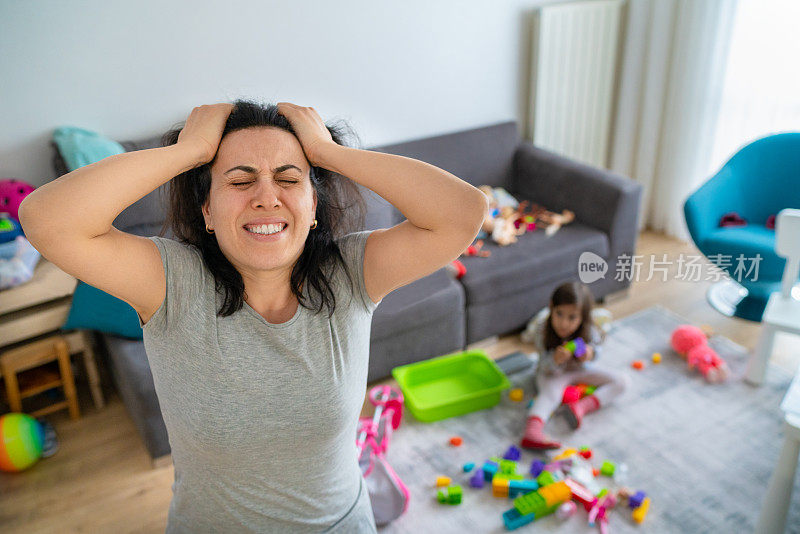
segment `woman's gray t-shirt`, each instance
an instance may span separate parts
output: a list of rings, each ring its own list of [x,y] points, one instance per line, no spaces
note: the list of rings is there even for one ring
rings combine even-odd
[[[366,391],[371,321],[376,304],[368,297],[363,280],[363,257],[369,230],[345,235],[337,241],[353,280],[353,294],[343,269],[336,269],[330,282],[336,298],[335,312],[329,320],[326,308],[319,315],[300,305],[290,321],[272,325],[245,302],[240,310],[227,317],[216,316],[224,295],[215,291],[214,278],[196,247],[161,237],[149,237],[159,248],[166,276],[166,298],[143,328],[144,342],[171,447],[175,476],[166,532],[267,532],[374,531],[374,521],[358,463],[355,441],[357,424]]]

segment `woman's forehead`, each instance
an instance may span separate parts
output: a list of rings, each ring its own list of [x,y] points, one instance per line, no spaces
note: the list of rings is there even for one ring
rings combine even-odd
[[[294,164],[305,172],[309,166],[301,145],[297,138],[291,133],[283,129],[268,127],[249,128],[232,132],[225,136],[220,144],[214,166],[214,171],[225,172],[228,168],[238,165],[246,165],[259,168],[263,171],[287,164]]]

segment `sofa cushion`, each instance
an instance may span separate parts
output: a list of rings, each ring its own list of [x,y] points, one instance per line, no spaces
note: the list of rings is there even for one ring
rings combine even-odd
[[[474,129],[391,145],[374,148],[373,150],[404,156],[423,161],[441,168],[469,183],[476,186],[485,184],[495,186],[505,186],[509,183],[514,153],[520,143],[520,139],[516,123],[511,121]]]
[[[708,234],[700,244],[704,253],[711,261],[729,272],[734,280],[741,281],[752,281],[756,275],[755,264],[758,264],[757,279],[776,281],[782,278],[786,260],[775,254],[775,231],[762,225],[754,224],[749,224],[745,226],[717,228]],[[737,267],[745,269],[734,276],[733,274]],[[742,262],[736,261],[740,255],[744,256]],[[746,276],[747,270],[752,268],[753,272]],[[761,259],[756,259],[759,254]]]
[[[97,133],[92,131],[74,127],[60,127],[53,132],[53,140],[63,157],[65,166],[68,172],[99,161],[107,157],[125,152],[125,150],[120,144]]]
[[[489,239],[485,241],[484,249],[492,252],[489,258],[473,257],[464,257],[460,259],[468,271],[460,280],[465,289],[467,304],[490,302],[509,295],[513,295],[567,276],[577,277],[579,256],[587,250],[607,259],[609,250],[608,236],[604,233],[580,223],[570,223],[548,238],[541,229],[526,233],[519,237],[517,243],[501,247]],[[615,276],[612,271],[605,276]]]
[[[116,334],[123,337],[135,339],[143,339],[142,329],[139,325],[136,311],[127,303],[101,290],[83,282],[79,281],[74,292],[68,317],[61,329],[66,331],[76,329],[96,330],[102,332]]]
[[[431,274],[397,289],[385,296],[373,314],[369,372],[369,381],[389,376],[393,367],[448,353],[463,348],[465,340],[464,290],[443,268]]]

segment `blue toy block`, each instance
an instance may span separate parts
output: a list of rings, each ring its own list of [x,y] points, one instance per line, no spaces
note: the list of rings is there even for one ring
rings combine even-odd
[[[503,459],[516,461],[520,459],[521,455],[520,449],[513,445],[511,445],[506,452],[503,457]]]
[[[481,470],[476,470],[472,477],[470,479],[470,485],[474,488],[482,488],[484,485],[484,472]]]
[[[523,515],[515,508],[511,508],[502,514],[504,524],[507,530],[513,530],[525,525],[534,521],[536,515],[532,513],[531,514]]]
[[[538,483],[534,480],[510,480],[509,483],[509,497],[514,497],[521,493],[527,493],[532,491],[536,491],[539,487]]]
[[[499,466],[498,464],[492,461],[486,461],[483,466],[482,470],[484,474],[485,481],[490,482],[496,473],[498,472]]]
[[[645,492],[640,490],[633,495],[629,497],[629,508],[634,509],[638,508],[642,503],[646,496]]]
[[[474,468],[475,464],[474,462],[468,462],[463,465],[463,471],[466,472],[470,472]]]
[[[545,463],[540,460],[533,460],[530,470],[530,474],[534,477],[538,477],[544,469]]]

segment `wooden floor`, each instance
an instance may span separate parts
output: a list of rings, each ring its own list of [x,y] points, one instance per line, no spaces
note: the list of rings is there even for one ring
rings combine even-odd
[[[109,399],[107,407],[99,411],[94,409],[84,383],[80,388],[83,417],[77,421],[70,421],[65,412],[50,417],[58,433],[60,448],[55,456],[41,460],[32,470],[16,475],[0,473],[0,529],[3,533],[110,532],[116,534],[164,531],[173,478],[172,466],[153,469],[141,440],[115,391],[105,388]],[[607,304],[616,319],[657,304],[672,310],[698,325],[710,325],[717,334],[723,335],[748,348],[753,348],[759,328],[757,324],[722,316],[706,303],[705,293],[711,282],[686,282],[675,279],[678,256],[699,254],[691,245],[651,233],[641,235],[638,252],[647,260],[653,253],[660,261],[663,253],[673,262],[667,282],[657,279],[647,281],[643,279],[633,284],[627,295]],[[800,362],[800,341],[787,336],[778,339],[772,361],[793,373]],[[532,347],[520,342],[518,334],[477,343],[469,348],[480,346],[495,358],[517,350],[532,351]],[[371,407],[365,402],[364,416],[371,414]]]

